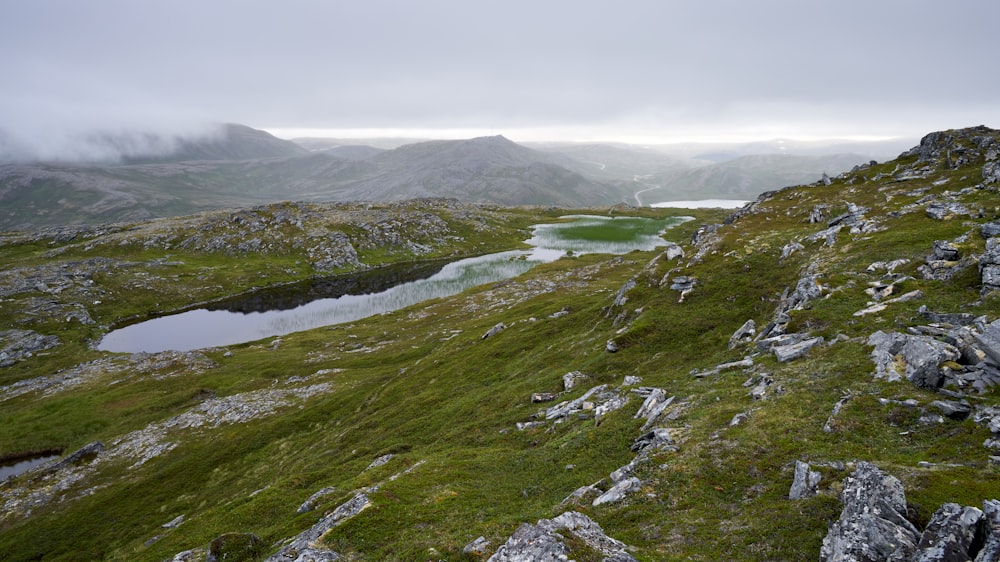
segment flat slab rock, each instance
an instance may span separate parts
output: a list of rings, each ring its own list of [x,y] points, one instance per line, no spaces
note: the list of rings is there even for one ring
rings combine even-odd
[[[627,551],[627,545],[606,535],[601,526],[582,513],[568,511],[552,519],[541,519],[535,525],[523,523],[506,542],[489,558],[489,562],[567,562],[574,554],[570,547],[566,545],[563,534],[567,532],[584,543],[589,548],[601,554],[603,562],[637,562]]]

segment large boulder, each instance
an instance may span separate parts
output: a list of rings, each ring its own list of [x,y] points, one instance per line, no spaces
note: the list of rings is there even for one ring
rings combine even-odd
[[[836,562],[861,561],[865,562],[888,561],[901,562],[909,560],[917,548],[920,533],[906,517],[906,501],[903,487],[899,480],[883,472],[869,462],[860,462],[855,472],[845,480],[845,485],[841,495],[844,507],[839,519],[833,523],[823,541],[820,553],[820,562]]]

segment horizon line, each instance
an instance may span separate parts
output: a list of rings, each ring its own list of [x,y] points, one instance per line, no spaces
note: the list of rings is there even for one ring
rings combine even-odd
[[[288,140],[310,138],[353,139],[398,139],[457,140],[493,136],[503,136],[516,142],[617,143],[636,145],[751,143],[769,141],[818,142],[881,142],[910,139],[908,135],[832,134],[826,135],[789,133],[785,134],[709,133],[701,134],[691,133],[671,135],[655,135],[647,133],[614,132],[577,132],[570,129],[478,128],[397,128],[391,127],[345,128],[298,127],[260,127],[265,131],[276,137]]]

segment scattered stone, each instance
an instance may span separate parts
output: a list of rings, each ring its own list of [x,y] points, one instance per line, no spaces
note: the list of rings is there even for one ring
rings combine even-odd
[[[591,504],[594,499],[602,494],[602,491],[593,486],[585,485],[575,490],[561,502],[560,506],[573,505],[580,505]]]
[[[631,447],[632,451],[638,453],[647,453],[661,451],[676,451],[677,449],[672,438],[670,429],[666,428],[656,428],[638,437]]]
[[[557,394],[548,392],[544,392],[540,393],[533,393],[531,396],[531,403],[540,403],[553,401],[557,398]]]
[[[306,501],[302,503],[296,511],[297,514],[301,514],[315,509],[316,503],[319,499],[336,491],[336,487],[324,487],[310,496]]]
[[[847,212],[827,222],[828,227],[843,226],[851,226],[861,222],[864,218],[864,213],[871,209],[860,207],[852,203],[847,203]]]
[[[982,238],[987,239],[1000,235],[1000,221],[996,221],[992,222],[986,223],[981,226],[980,231]]]
[[[58,336],[45,336],[30,330],[12,329],[0,331],[0,368],[12,366],[16,363],[32,357],[36,353],[58,346],[60,342]]]
[[[907,507],[903,486],[895,477],[885,474],[869,462],[859,462],[855,472],[847,478],[841,496],[844,507],[838,520],[831,525],[821,547],[820,562],[908,560],[916,550],[920,533],[906,517]]]
[[[486,555],[490,548],[490,542],[485,537],[481,536],[464,546],[462,553],[466,556],[481,557]]]
[[[368,470],[385,465],[395,456],[391,453],[387,453],[378,457],[371,462],[365,470]]]
[[[494,336],[498,334],[508,327],[502,321],[488,330],[480,339],[486,339]]]
[[[1000,289],[1000,237],[991,237],[986,242],[984,254],[979,258],[979,268],[982,284],[981,293],[985,295],[990,292],[995,290]]]
[[[564,390],[568,391],[575,387],[580,382],[588,378],[588,376],[579,371],[572,371],[563,375],[563,382]]]
[[[962,216],[971,216],[971,212],[963,204],[956,202],[945,202],[935,201],[927,205],[926,212],[927,216],[933,219],[940,220],[950,220]]]
[[[611,306],[608,311],[607,316],[611,315],[615,309],[624,306],[628,300],[627,293],[637,286],[637,281],[633,278],[627,281],[617,292]]]
[[[817,489],[822,477],[821,473],[815,471],[811,471],[809,464],[801,461],[796,461],[793,480],[789,494],[789,499],[796,500],[806,498],[813,496],[817,493]]]
[[[903,302],[907,302],[923,298],[923,292],[920,290],[913,290],[898,297],[874,304],[853,314],[853,316],[858,317],[880,312],[886,309],[889,305]]]
[[[805,249],[803,245],[797,242],[793,242],[783,246],[781,252],[780,259],[783,260],[789,257],[795,253],[799,251]]]
[[[628,546],[617,540],[607,536],[598,524],[582,513],[570,511],[550,520],[542,519],[535,525],[526,523],[521,525],[507,541],[489,558],[489,562],[566,562],[573,554],[572,548],[566,544],[563,531],[567,532],[583,543],[589,548],[601,554],[605,562],[636,562],[634,557],[627,553]]]
[[[734,333],[731,337],[728,344],[728,349],[732,350],[739,345],[751,342],[756,334],[756,324],[753,319],[749,319],[738,329]]]
[[[866,269],[868,273],[875,273],[879,271],[884,271],[887,273],[893,273],[897,268],[910,263],[910,259],[898,259],[887,262],[875,262],[870,265]]]
[[[663,253],[663,258],[668,261],[672,261],[676,259],[685,257],[685,253],[683,249],[678,244],[670,242]]]
[[[203,562],[206,560],[207,552],[206,548],[197,548],[180,552],[174,555],[169,562]]]
[[[985,537],[985,543],[975,559],[975,562],[1000,562],[1000,501],[995,500],[985,500],[983,503],[983,518]]]
[[[184,515],[179,515],[167,523],[161,525],[162,528],[171,529],[179,527],[183,523],[185,518]]]
[[[698,283],[699,282],[697,278],[689,276],[679,276],[671,279],[669,288],[672,290],[680,291],[681,295],[678,302],[684,302],[686,296],[690,294]]]
[[[964,507],[954,503],[945,503],[935,512],[920,538],[916,551],[910,559],[914,562],[945,562],[972,561],[975,554],[973,550],[974,542],[983,512],[974,507]]]
[[[984,182],[984,184],[989,185],[1000,181],[1000,162],[996,161],[992,161],[984,164],[982,171],[982,175]]]
[[[951,242],[939,240],[933,243],[933,257],[938,260],[955,261],[959,259],[960,255],[959,250]]]
[[[898,333],[886,333],[879,331],[869,336],[868,345],[874,346],[871,356],[876,366],[875,378],[897,381],[904,378],[923,388],[932,389],[939,389],[945,380],[939,366],[947,361],[956,361],[961,355],[954,346],[926,336],[917,336]]]
[[[605,348],[607,352],[612,353],[616,353],[619,349],[617,343],[610,339],[606,341]]]
[[[617,503],[623,500],[628,494],[636,492],[641,488],[641,483],[639,479],[635,477],[629,477],[617,483],[611,488],[593,501],[591,505],[595,506],[612,503]]]
[[[824,204],[816,204],[810,212],[808,219],[808,223],[817,223],[826,221],[827,217],[829,213],[829,207]]]
[[[602,401],[594,407],[594,414],[595,424],[599,425],[606,415],[623,407],[628,403],[628,395],[614,392],[607,397],[602,399]]]
[[[971,405],[965,400],[959,401],[941,400],[937,400],[930,403],[929,405],[941,411],[943,415],[954,420],[961,421],[967,419],[970,415],[972,411]]]
[[[663,413],[673,402],[675,397],[671,396],[667,398],[663,389],[658,388],[653,390],[636,413],[634,419],[646,418],[646,421],[640,431],[646,431],[655,424]]]
[[[830,227],[815,233],[805,238],[805,241],[810,242],[816,242],[823,239],[827,246],[835,246],[839,233],[844,227],[843,225],[835,225],[837,226]]]
[[[609,389],[608,385],[600,385],[590,389],[580,397],[576,399],[562,402],[545,410],[544,415],[545,420],[560,420],[586,410],[595,412],[600,417],[605,415],[624,406],[627,402],[627,395],[623,395],[623,391],[615,388]]]
[[[775,346],[771,350],[779,362],[787,362],[801,357],[808,353],[811,349],[824,342],[824,337],[814,337],[800,342],[787,345]]]
[[[701,378],[709,376],[713,376],[727,370],[738,368],[748,369],[754,366],[753,360],[750,356],[746,356],[741,360],[718,365],[706,371],[700,371],[697,369],[692,370],[691,374],[697,378]]]
[[[835,426],[836,418],[847,403],[854,397],[849,393],[842,396],[834,406],[831,413],[823,427],[823,431],[827,433],[831,433],[835,431],[836,427]]]
[[[749,393],[749,395],[753,400],[757,401],[765,399],[768,390],[775,381],[767,374],[762,374],[757,377],[749,379],[744,385],[745,387],[754,386]]]
[[[727,427],[735,427],[741,425],[747,421],[749,417],[747,413],[738,413],[732,418]]]
[[[351,518],[372,505],[370,498],[363,492],[359,492],[350,500],[339,506],[312,526],[295,537],[288,543],[267,559],[267,562],[286,562],[290,560],[316,562],[332,562],[340,560],[341,556],[332,550],[319,546],[318,540],[331,529]]]
[[[204,562],[216,562],[246,560],[255,560],[267,552],[268,548],[267,544],[253,533],[227,533],[213,539],[209,544],[208,552]]]
[[[45,468],[44,472],[55,472],[82,461],[95,458],[101,453],[105,451],[105,445],[99,441],[95,441],[88,444],[69,455],[65,458],[60,460]]]
[[[623,380],[622,387],[632,386],[636,386],[641,384],[642,380],[640,377],[633,375],[626,375]]]

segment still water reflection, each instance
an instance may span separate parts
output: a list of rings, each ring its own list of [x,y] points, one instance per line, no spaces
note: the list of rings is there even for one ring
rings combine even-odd
[[[100,342],[98,349],[119,352],[155,352],[169,350],[188,350],[241,343],[359,319],[404,308],[422,301],[454,295],[472,287],[517,276],[542,263],[556,260],[569,252],[622,254],[636,249],[649,250],[666,244],[661,234],[668,228],[686,219],[676,218],[662,220],[616,217],[572,216],[572,222],[536,225],[532,237],[526,242],[534,248],[527,251],[510,251],[465,259],[446,264],[424,264],[415,270],[387,269],[388,277],[381,271],[311,283],[306,290],[301,286],[257,293],[240,299],[224,301],[199,309],[157,318],[112,331]]]

